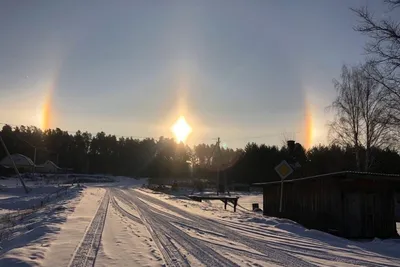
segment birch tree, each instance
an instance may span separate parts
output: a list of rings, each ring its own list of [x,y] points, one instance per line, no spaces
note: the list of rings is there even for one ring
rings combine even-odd
[[[370,77],[368,71],[371,67],[370,62],[363,65],[353,67],[343,66],[341,75],[339,80],[334,80],[334,86],[337,92],[337,96],[331,107],[335,115],[334,119],[329,125],[329,135],[332,143],[343,147],[350,146],[354,148],[357,170],[361,170],[368,171],[374,159],[371,154],[372,148],[384,148],[389,147],[392,143],[392,132],[389,126],[391,114],[386,107],[388,99],[388,95],[379,83]],[[366,151],[362,158],[361,151]],[[364,162],[360,161],[364,157]]]

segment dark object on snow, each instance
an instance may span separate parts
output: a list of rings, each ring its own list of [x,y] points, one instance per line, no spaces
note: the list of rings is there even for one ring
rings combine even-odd
[[[259,208],[259,204],[257,203],[253,203],[252,206],[252,211],[257,212],[261,212],[263,211]]]
[[[174,181],[171,187],[171,191],[177,191],[178,189],[178,183],[175,181]]]
[[[62,206],[58,206],[58,208],[57,206],[55,210],[58,211],[62,211],[66,210],[66,207]]]
[[[287,218],[298,222],[306,227],[324,231],[347,238],[388,238],[397,237],[395,210],[395,195],[400,192],[400,175],[345,171],[302,178],[284,180],[283,187],[282,213],[279,212],[281,181],[254,184],[263,187],[263,210],[265,215]]]
[[[189,195],[188,197],[193,200],[200,202],[202,202],[202,200],[222,200],[220,201],[224,202],[224,209],[226,210],[228,201],[229,202],[232,203],[234,207],[234,212],[236,212],[236,209],[238,202],[239,197],[221,196],[203,196],[193,195]]]

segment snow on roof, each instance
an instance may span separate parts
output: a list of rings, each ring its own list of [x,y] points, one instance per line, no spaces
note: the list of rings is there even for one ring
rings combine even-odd
[[[58,166],[53,162],[49,160],[48,160],[43,164],[47,165],[51,165],[53,167],[60,169],[60,167]]]
[[[17,154],[12,154],[11,157],[17,167],[35,166],[35,165],[32,160],[28,157],[24,155],[16,153]],[[0,161],[0,165],[7,166],[12,166],[13,163],[12,162],[8,156],[6,156]]]
[[[364,176],[365,178],[378,177],[386,179],[392,179],[400,181],[400,175],[398,174],[394,174],[376,173],[368,172],[348,171],[339,171],[341,172],[336,172],[317,175],[300,178],[287,180],[284,180],[285,183],[292,182],[304,181],[305,180],[328,177],[335,176]],[[269,185],[281,183],[281,181],[270,181],[272,182],[255,183],[252,185]]]
[[[51,168],[62,169],[53,162],[49,160],[46,161],[46,162],[37,166],[39,168],[49,167]]]

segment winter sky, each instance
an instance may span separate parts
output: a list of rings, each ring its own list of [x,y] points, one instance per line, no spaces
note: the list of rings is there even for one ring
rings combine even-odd
[[[351,1],[232,1],[187,1],[26,1],[0,0],[0,122],[64,129],[69,131],[84,130],[94,133],[101,130],[115,135],[146,137],[172,136],[169,127],[182,114],[193,129],[189,144],[202,142],[211,143],[219,136],[229,147],[242,147],[249,141],[261,143],[281,145],[284,138],[294,138],[307,146],[327,142],[326,124],[332,115],[325,110],[336,96],[331,80],[339,75],[343,63],[356,64],[363,60],[365,37],[352,30],[358,20],[348,8],[367,4],[377,16],[382,16],[384,8],[376,1],[355,0]]]

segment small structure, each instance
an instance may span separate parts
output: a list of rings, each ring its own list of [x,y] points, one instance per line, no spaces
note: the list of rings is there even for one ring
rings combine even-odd
[[[400,176],[396,175],[356,172],[345,171],[283,181],[283,210],[279,212],[281,181],[254,184],[263,187],[263,211],[265,215],[288,218],[298,222],[309,228],[317,229],[348,238],[371,238],[375,237],[384,238],[397,237],[395,209],[396,202],[395,194],[400,191]]]
[[[35,171],[41,173],[57,173],[61,172],[62,169],[59,167],[53,162],[49,160],[47,160],[44,164],[38,165],[36,166]]]
[[[189,195],[188,197],[193,200],[195,201],[202,202],[202,200],[219,200],[223,202],[224,204],[224,208],[226,211],[228,202],[233,204],[234,212],[236,212],[236,209],[238,202],[239,197],[223,196],[216,196],[198,195]]]
[[[13,161],[18,169],[24,171],[30,172],[34,170],[35,165],[32,160],[28,157],[24,155],[20,154],[13,154],[11,155],[12,161],[9,156],[4,157],[0,162],[0,166],[1,165],[7,168],[12,168],[13,166]]]

